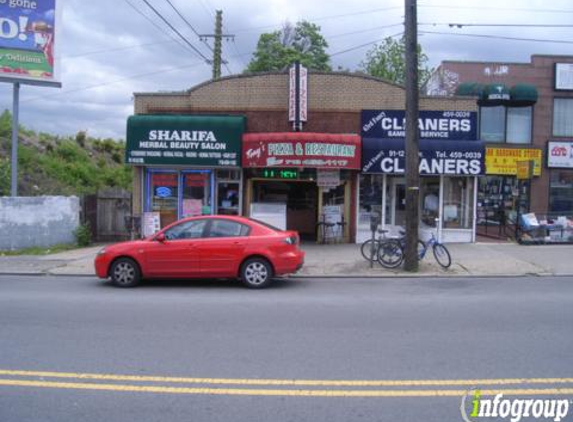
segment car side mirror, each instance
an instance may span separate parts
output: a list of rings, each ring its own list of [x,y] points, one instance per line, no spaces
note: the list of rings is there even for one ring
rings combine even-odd
[[[159,233],[155,238],[156,241],[163,243],[166,239],[165,234],[163,233]]]

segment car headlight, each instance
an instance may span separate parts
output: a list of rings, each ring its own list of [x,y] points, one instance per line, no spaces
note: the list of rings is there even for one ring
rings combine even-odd
[[[106,249],[104,248],[100,249],[97,253],[97,255],[102,255],[106,253]]]

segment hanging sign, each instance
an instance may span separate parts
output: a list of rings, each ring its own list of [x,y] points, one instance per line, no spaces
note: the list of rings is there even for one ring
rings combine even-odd
[[[340,170],[336,169],[317,169],[317,185],[320,187],[330,188],[340,186]]]
[[[517,166],[517,179],[522,180],[528,180],[532,178],[533,172],[534,164],[533,160],[525,160],[523,161],[518,161],[516,162]]]

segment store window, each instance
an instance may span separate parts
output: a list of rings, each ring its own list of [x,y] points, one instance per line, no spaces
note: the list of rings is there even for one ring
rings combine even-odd
[[[498,106],[494,107],[480,107],[480,137],[483,141],[490,142],[503,142],[505,139],[505,106]]]
[[[182,217],[187,217],[203,215],[211,213],[210,200],[210,171],[198,171],[196,172],[186,172],[182,173]]]
[[[573,209],[573,171],[569,170],[551,170],[550,183],[549,202],[550,212],[565,212],[570,214]]]
[[[557,98],[554,99],[553,120],[553,136],[573,136],[573,99]]]
[[[426,177],[420,179],[420,196],[421,200],[420,202],[421,210],[420,217],[423,224],[430,227],[436,227],[436,220],[439,216],[439,200],[440,184],[439,177]]]
[[[532,120],[533,110],[531,106],[527,107],[515,107],[496,106],[492,107],[480,107],[480,138],[486,142],[493,142],[519,144],[526,144],[531,143],[532,135]]]
[[[443,205],[443,227],[453,229],[471,229],[473,225],[474,193],[474,184],[472,178],[464,177],[446,177],[444,180]]]
[[[178,174],[175,172],[150,172],[149,176],[150,188],[150,211],[159,212],[160,216],[160,222],[162,228],[178,219],[178,196],[179,192],[178,185]]]
[[[241,175],[239,170],[217,170],[217,214],[226,215],[240,215],[240,185]]]

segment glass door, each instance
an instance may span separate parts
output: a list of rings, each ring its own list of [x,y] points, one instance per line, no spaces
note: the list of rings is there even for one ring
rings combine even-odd
[[[183,217],[187,217],[211,214],[211,197],[210,193],[211,187],[211,171],[196,171],[192,172],[182,172],[182,200],[181,204],[182,208],[181,215]]]
[[[386,224],[404,226],[405,224],[405,178],[401,177],[389,177],[387,187],[387,200],[386,204],[387,208],[386,217]]]

